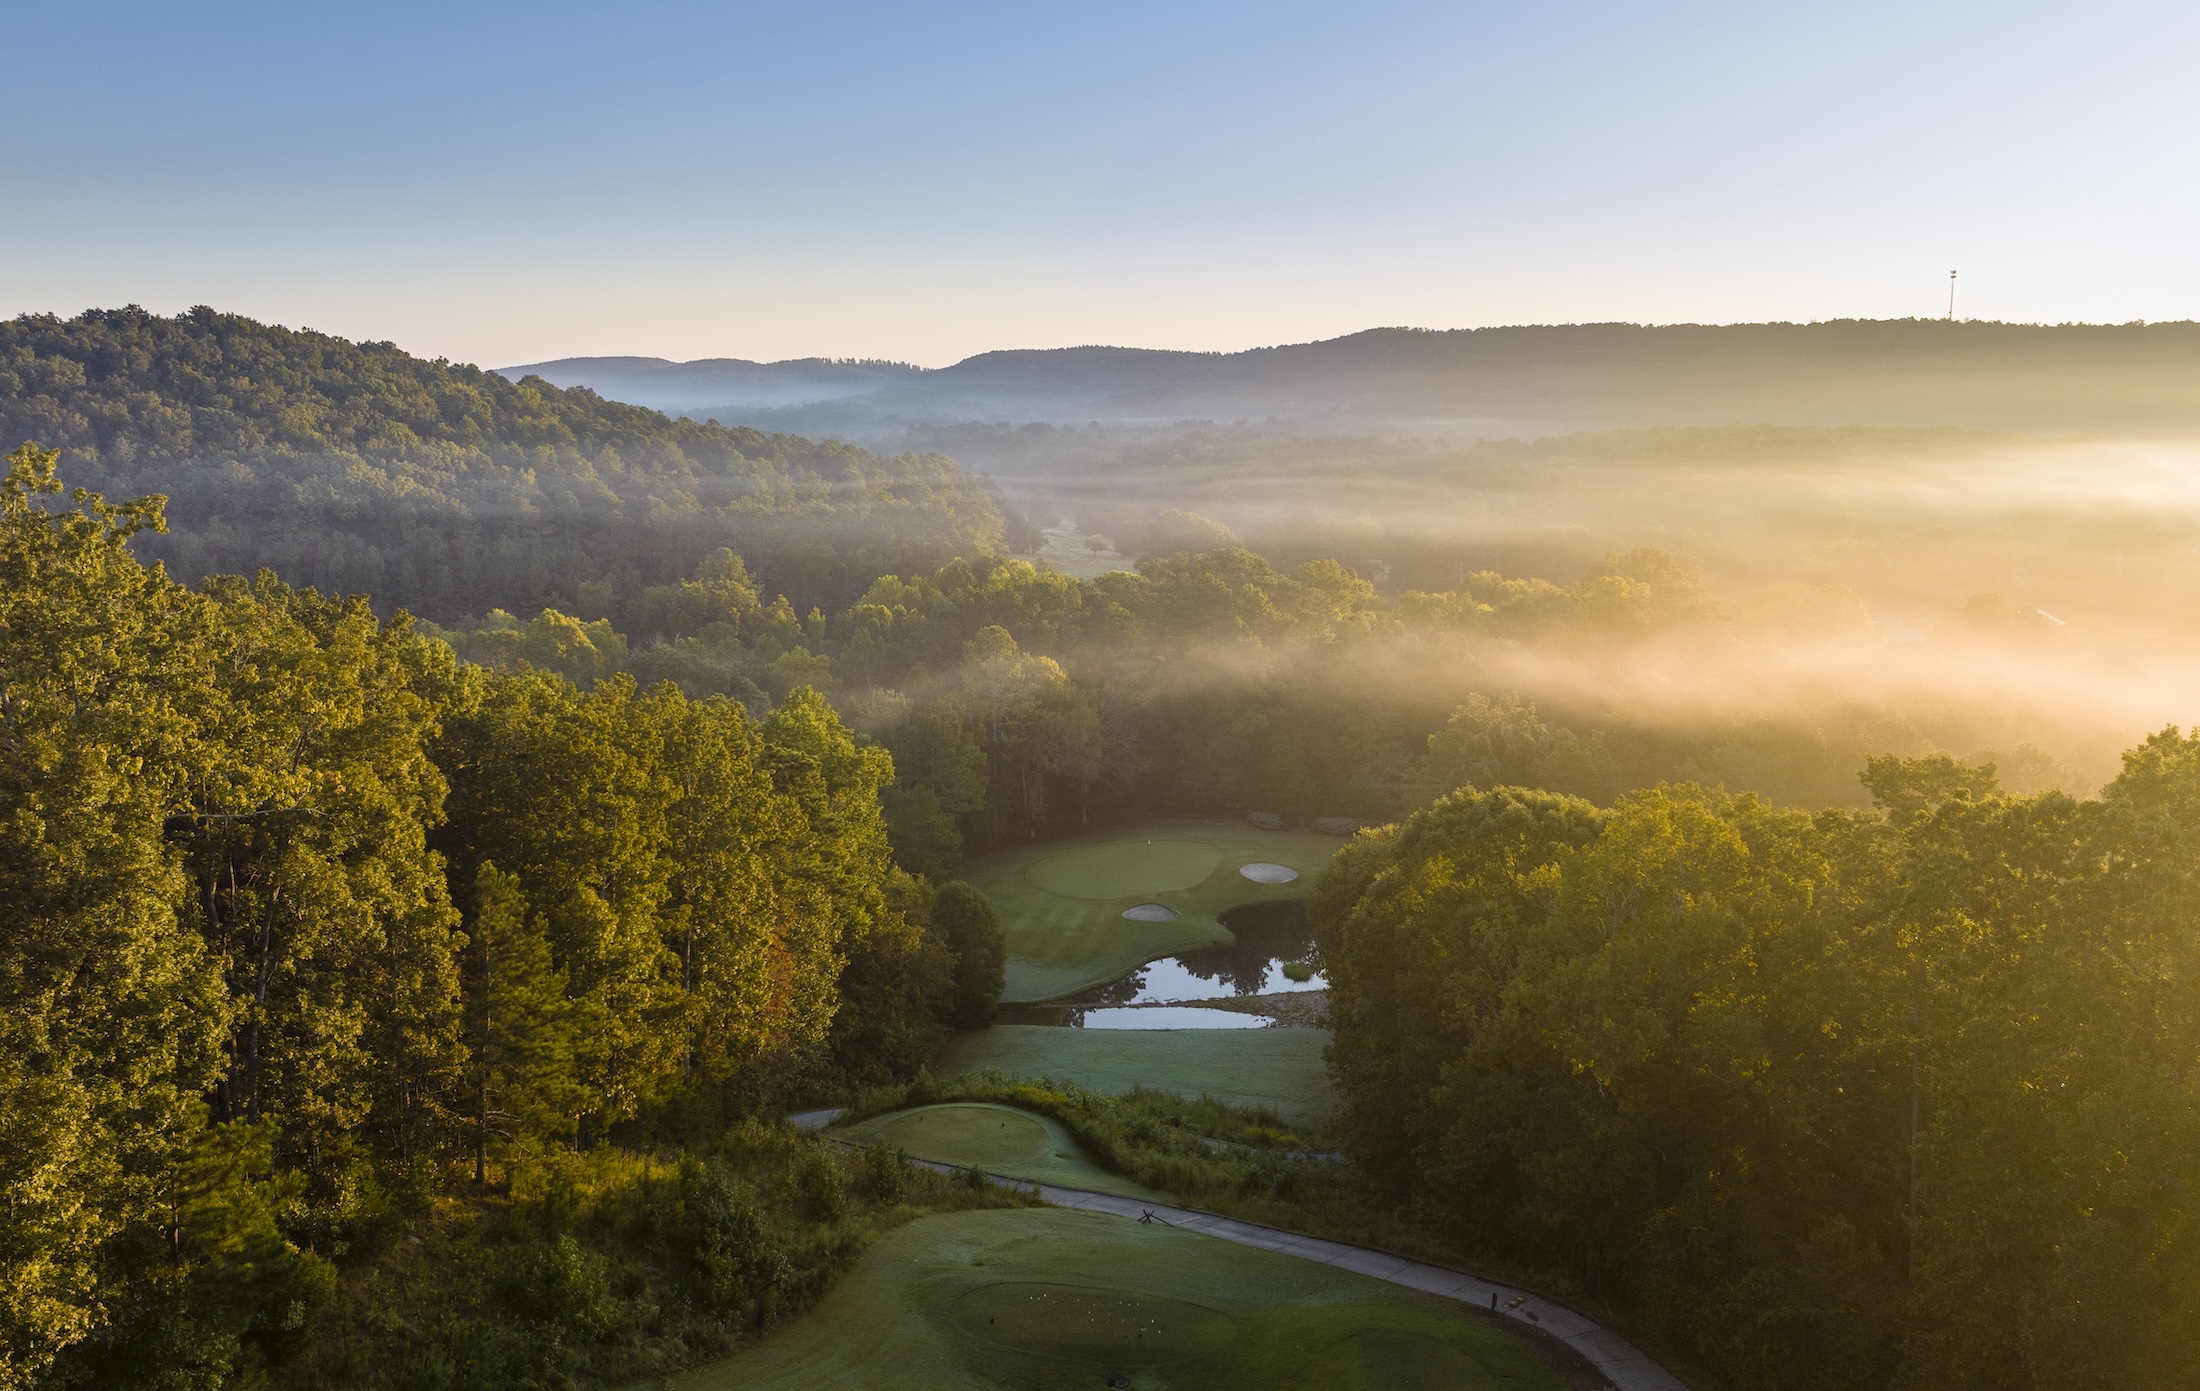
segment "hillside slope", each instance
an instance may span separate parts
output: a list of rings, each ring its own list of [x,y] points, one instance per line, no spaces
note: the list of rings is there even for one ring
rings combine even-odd
[[[515,382],[474,367],[416,358],[387,343],[357,343],[199,308],[169,319],[132,307],[73,317],[25,316],[0,325],[0,438],[62,448],[64,477],[115,496],[167,493],[172,534],[139,542],[185,578],[271,566],[293,582],[374,597],[438,617],[557,604],[586,607],[582,585],[626,589],[678,579],[719,546],[740,551],[767,586],[805,603],[843,603],[878,574],[996,550],[1003,523],[989,488],[940,455],[883,458],[851,446],[678,419],[531,378]]]

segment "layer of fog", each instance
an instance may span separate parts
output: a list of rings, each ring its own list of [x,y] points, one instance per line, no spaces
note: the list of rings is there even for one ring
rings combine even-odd
[[[1259,467],[1263,446],[1242,438],[1224,459],[1181,448],[1120,464],[1101,488],[1042,486],[1028,504],[1136,554],[1142,524],[1164,507],[1204,513],[1283,566],[1328,554],[1388,590],[1448,589],[1477,570],[1570,585],[1604,556],[1654,546],[1700,568],[1705,605],[1691,618],[1625,636],[1431,642],[1356,651],[1361,680],[1427,688],[1433,700],[1470,689],[1514,691],[1557,707],[1640,723],[1888,718],[1917,753],[1918,729],[1955,754],[2033,744],[2095,784],[2115,774],[2115,753],[2165,724],[2200,724],[2200,446],[2159,441],[2029,440],[1946,431],[1653,431],[1506,446],[1428,447],[1390,441],[1274,442],[1271,467]]]

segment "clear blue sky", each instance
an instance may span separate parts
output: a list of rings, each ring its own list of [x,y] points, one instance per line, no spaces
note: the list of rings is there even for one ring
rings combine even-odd
[[[9,95],[0,131],[0,314],[138,302],[167,313],[198,302],[489,365],[584,353],[885,356],[937,364],[992,347],[1100,342],[1215,349],[1325,337],[1379,324],[1800,319],[1942,313],[1950,267],[1961,268],[1958,314],[2051,322],[2200,316],[2200,8],[2189,4],[1642,4],[1071,4],[158,4],[0,0]]]

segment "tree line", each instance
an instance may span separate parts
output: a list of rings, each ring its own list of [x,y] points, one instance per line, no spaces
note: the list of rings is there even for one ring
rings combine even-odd
[[[2200,961],[2192,928],[2200,853],[2200,737],[2168,729],[2126,753],[2122,774],[2095,800],[2001,792],[1991,768],[1946,757],[1873,759],[1864,776],[1876,809],[1804,812],[1686,784],[1628,793],[1607,809],[1543,790],[1466,788],[1349,845],[1319,883],[1310,909],[1332,997],[1334,1068],[1348,1149],[1393,1196],[1466,1248],[1505,1255],[1570,1289],[1632,1308],[1661,1340],[1739,1388],[2092,1388],[2187,1385],[2196,1373],[2190,1333],[2200,1315],[2200,1245],[2190,1221],[2200,1169]]]
[[[263,573],[187,589],[132,555],[131,541],[162,527],[159,500],[57,502],[56,453],[26,446],[9,456],[0,494],[0,984],[0,1167],[9,1202],[0,1220],[0,1385],[214,1385],[276,1363],[300,1345],[341,1261],[389,1239],[392,1223],[455,1182],[496,1180],[526,1156],[638,1134],[714,1129],[807,1087],[874,1083],[912,1074],[950,1023],[984,1024],[1000,988],[999,934],[987,904],[964,886],[934,887],[894,866],[878,799],[895,774],[886,752],[856,737],[814,690],[793,690],[762,720],[737,703],[612,676],[584,691],[553,672],[492,673],[360,598],[331,598]]]
[[[1156,526],[1177,549],[1087,581],[1014,557],[959,558],[930,572],[881,576],[838,613],[772,598],[736,552],[720,550],[679,582],[643,588],[601,617],[495,612],[473,626],[439,630],[466,657],[501,670],[556,670],[583,684],[622,671],[677,683],[692,696],[727,695],[760,711],[802,685],[827,690],[851,723],[892,751],[898,775],[885,794],[890,830],[902,862],[935,878],[953,874],[960,854],[1102,819],[1265,810],[1297,822],[1325,816],[1384,823],[1465,782],[1534,785],[1606,802],[1628,788],[1686,779],[1755,789],[1788,804],[1864,803],[1852,773],[1872,752],[1992,749],[2022,789],[2080,785],[2078,775],[2037,749],[1955,719],[1854,708],[1754,717],[1673,718],[1578,695],[1532,702],[1507,688],[1520,652],[1597,662],[1719,620],[1693,567],[1653,549],[1608,556],[1572,585],[1471,571],[1453,589],[1388,595],[1332,559],[1281,569],[1202,518],[1177,515]]]

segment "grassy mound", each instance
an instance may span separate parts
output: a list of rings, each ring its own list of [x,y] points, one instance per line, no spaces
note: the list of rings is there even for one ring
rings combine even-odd
[[[831,1132],[836,1137],[861,1145],[884,1143],[914,1157],[1047,1183],[1145,1197],[1160,1195],[1100,1168],[1085,1157],[1071,1136],[1055,1120],[1024,1110],[998,1104],[965,1102],[934,1105],[892,1112]]]
[[[1242,904],[1302,898],[1340,844],[1336,838],[1300,832],[1266,831],[1244,824],[1169,821],[1130,825],[1064,842],[984,857],[969,864],[966,876],[992,899],[1000,913],[1009,949],[1004,1001],[1026,1002],[1055,999],[1114,979],[1150,960],[1232,940],[1217,915]],[[1297,883],[1272,884],[1247,878],[1239,869],[1248,864],[1277,865],[1298,871]],[[1176,921],[1125,919],[1124,911],[1151,902],[1174,910]]]
[[[1138,1388],[1453,1388],[1555,1391],[1564,1385],[1526,1346],[1454,1305],[1307,1261],[1096,1214],[1043,1209],[929,1216],[887,1235],[817,1307],[762,1347],[669,1382],[682,1391],[776,1391],[780,1388],[1094,1388],[1120,1378]]]
[[[1002,1025],[950,1038],[932,1067],[936,1075],[993,1070],[1017,1078],[1049,1078],[1096,1092],[1118,1094],[1142,1086],[1194,1099],[1205,1094],[1231,1105],[1268,1108],[1295,1126],[1319,1126],[1327,1122],[1336,1102],[1321,1054],[1330,1037],[1324,1030],[1301,1029],[1133,1031]]]

